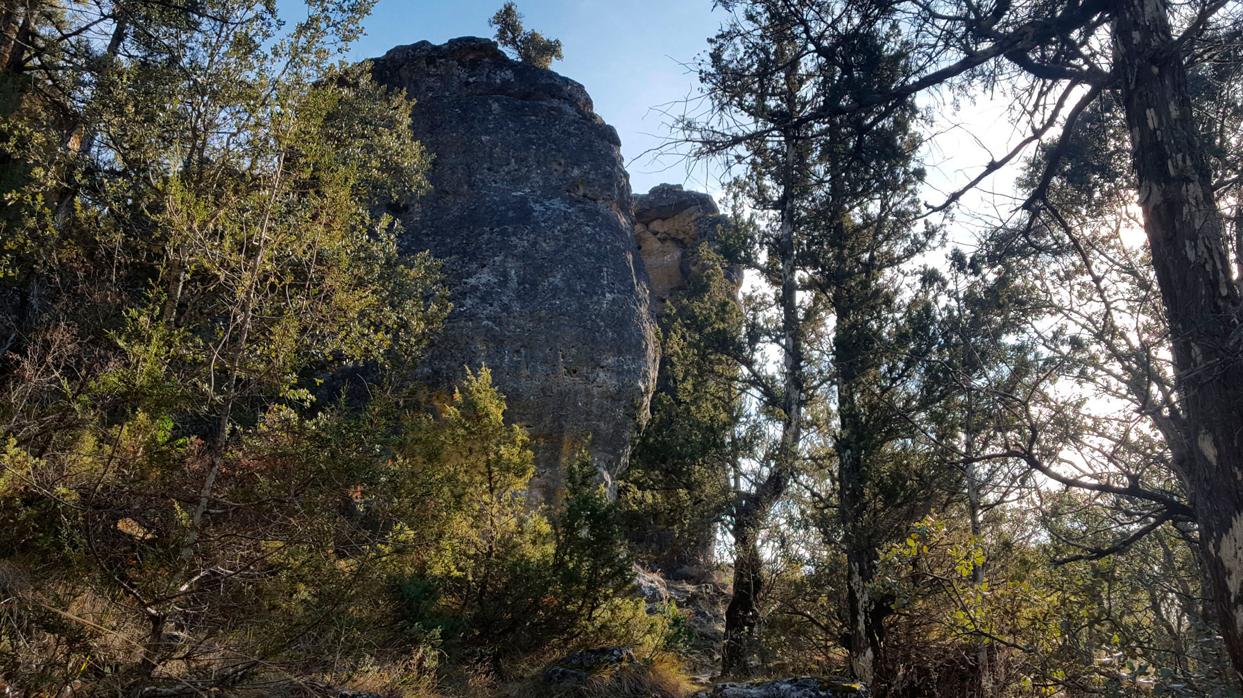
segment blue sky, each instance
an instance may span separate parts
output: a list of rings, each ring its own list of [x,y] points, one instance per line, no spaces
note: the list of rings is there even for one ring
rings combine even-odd
[[[565,60],[555,63],[552,69],[585,85],[594,102],[597,113],[618,130],[634,191],[643,192],[661,182],[685,183],[689,188],[716,190],[716,185],[701,168],[688,173],[686,165],[672,161],[656,162],[638,156],[658,144],[666,132],[663,116],[653,108],[685,97],[696,89],[697,81],[685,65],[706,49],[706,40],[718,27],[721,19],[713,13],[711,0],[518,0],[527,27],[563,41]],[[492,36],[487,21],[504,0],[381,0],[366,23],[367,35],[355,46],[351,57],[358,59],[380,55],[393,46],[425,40],[440,42],[459,36]],[[290,20],[301,10],[301,3],[288,0],[281,5],[290,8]]]
[[[704,165],[691,166],[670,156],[661,161],[645,154],[669,136],[660,108],[696,94],[697,80],[689,65],[706,50],[707,38],[716,32],[724,17],[713,9],[711,0],[516,0],[527,27],[563,41],[565,59],[554,64],[552,69],[585,85],[593,99],[597,113],[619,131],[633,191],[641,193],[662,182],[678,183],[697,190],[718,193],[720,185]],[[935,203],[973,176],[984,163],[1000,154],[1021,135],[1008,128],[1007,101],[984,97],[964,110],[943,115],[932,131],[943,131],[922,153],[929,174],[925,197]],[[381,0],[365,24],[367,34],[352,48],[351,60],[380,56],[394,46],[428,40],[440,43],[458,36],[492,36],[488,20],[505,0]],[[985,186],[963,198],[963,204],[1002,218],[1015,204],[1007,198],[1014,172],[1009,169],[990,178]],[[283,15],[294,21],[306,11],[303,0],[278,0]],[[925,96],[922,103],[944,109],[945,105]],[[972,228],[969,217],[960,217],[957,227]]]

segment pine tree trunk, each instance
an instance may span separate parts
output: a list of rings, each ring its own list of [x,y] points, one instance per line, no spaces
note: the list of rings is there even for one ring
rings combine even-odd
[[[875,577],[876,556],[870,545],[860,540],[857,534],[848,534],[847,549],[848,579],[848,611],[851,624],[849,635],[849,652],[852,675],[868,686],[874,685],[876,680],[876,670],[880,662],[882,648],[869,588]]]
[[[855,314],[856,297],[844,286],[834,296],[836,324],[834,340],[838,399],[839,429],[835,442],[839,470],[840,508],[847,562],[847,588],[848,648],[852,673],[862,683],[873,685],[881,658],[882,635],[871,591],[878,556],[868,523],[866,493],[867,448],[865,444],[866,424],[858,401],[862,367],[869,342],[864,328]]]
[[[759,534],[777,501],[781,498],[797,466],[801,442],[804,381],[803,330],[797,301],[798,287],[795,234],[794,181],[798,154],[794,137],[787,133],[785,149],[785,166],[777,251],[781,261],[782,363],[783,411],[782,430],[776,456],[768,474],[753,492],[743,496],[734,513],[735,560],[734,565],[734,590],[726,615],[725,637],[722,655],[722,669],[725,674],[743,673],[755,645],[759,615],[758,605],[761,589],[762,560],[759,550]]]
[[[839,438],[838,454],[841,489],[841,513],[844,530],[848,579],[847,584],[848,649],[852,674],[861,682],[872,686],[876,680],[876,672],[881,662],[883,632],[880,626],[881,616],[877,611],[870,589],[874,581],[878,556],[866,520],[866,503],[864,499],[864,477],[862,455],[856,444],[842,444]]]
[[[756,650],[759,614],[758,601],[763,588],[762,565],[758,542],[758,523],[755,516],[740,517],[733,530],[735,551],[732,596],[725,615],[725,633],[722,655],[722,670],[725,675],[732,675],[746,673],[749,658]]]
[[[1116,57],[1146,231],[1171,333],[1175,368],[1192,458],[1186,476],[1200,528],[1200,542],[1222,635],[1237,675],[1243,676],[1243,355],[1243,331],[1240,327],[1240,291],[1231,273],[1222,215],[1216,202],[1205,149],[1196,129],[1181,47],[1172,38],[1167,0],[1113,0],[1113,31]]]
[[[966,464],[964,473],[970,529],[974,545],[983,545],[983,533],[984,491],[980,470],[981,464],[974,461],[981,429],[976,408],[977,393],[969,386],[964,395],[963,410],[963,443],[962,454]],[[976,666],[976,686],[978,698],[994,698],[994,676],[991,659],[991,643],[988,638],[981,636],[974,639]],[[974,338],[968,334],[966,325],[961,323],[958,341],[961,353],[961,367],[965,376],[977,376],[981,370],[980,361],[973,342]],[[973,584],[977,592],[983,593],[986,581],[986,560],[977,564],[973,558],[971,567]],[[960,301],[958,307],[961,318],[962,308]],[[983,613],[983,609],[977,609],[976,613]]]
[[[38,7],[38,0],[25,0],[25,2],[5,3],[9,5],[0,13],[0,74],[14,74],[20,71],[26,47],[29,43],[29,34],[32,28]]]

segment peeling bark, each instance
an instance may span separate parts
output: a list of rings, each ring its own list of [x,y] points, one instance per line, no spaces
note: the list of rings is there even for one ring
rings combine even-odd
[[[884,613],[878,607],[870,592],[879,556],[868,521],[866,496],[868,447],[865,443],[867,428],[858,400],[862,377],[860,369],[872,342],[868,329],[855,316],[856,301],[844,286],[834,296],[836,323],[834,338],[839,419],[839,429],[835,441],[839,472],[840,510],[848,568],[847,613],[849,624],[847,643],[853,676],[866,684],[874,684],[877,669],[882,663]]]
[[[1171,333],[1177,385],[1190,434],[1194,436],[1186,476],[1200,529],[1202,553],[1224,641],[1236,672],[1243,679],[1243,365],[1240,320],[1240,292],[1229,265],[1224,218],[1216,201],[1204,143],[1195,125],[1183,57],[1172,36],[1167,0],[1112,0],[1115,59],[1132,145],[1132,153],[1147,235]]]
[[[24,59],[25,49],[29,44],[29,36],[39,4],[38,0],[27,0],[23,3],[14,3],[0,13],[0,74],[13,74],[19,72]]]

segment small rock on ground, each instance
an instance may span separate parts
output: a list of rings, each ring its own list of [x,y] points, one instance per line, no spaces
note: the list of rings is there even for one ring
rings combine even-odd
[[[720,684],[707,691],[697,694],[695,698],[866,698],[867,691],[859,684],[806,677],[748,683],[730,683]]]

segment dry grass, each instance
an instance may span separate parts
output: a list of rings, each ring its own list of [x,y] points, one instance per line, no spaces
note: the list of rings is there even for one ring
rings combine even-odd
[[[327,683],[353,692],[377,695],[386,698],[439,698],[436,673],[437,666],[435,650],[424,647],[418,647],[402,660],[381,663],[374,660],[367,661],[344,676],[329,676]]]
[[[584,686],[551,686],[536,678],[513,689],[507,694],[508,698],[683,698],[689,695],[696,687],[686,674],[680,661],[669,655],[658,655],[648,661],[619,665],[592,675]]]

